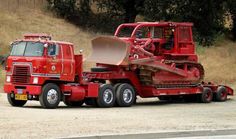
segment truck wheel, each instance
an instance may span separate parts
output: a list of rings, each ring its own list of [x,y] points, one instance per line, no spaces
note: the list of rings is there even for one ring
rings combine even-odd
[[[118,88],[121,84],[122,83],[116,83],[113,87],[115,92],[116,92]]]
[[[69,101],[65,100],[63,101],[65,105],[72,107],[79,107],[83,105],[84,104],[84,100],[80,101]]]
[[[121,84],[122,83],[117,83],[113,86],[114,90],[115,94],[118,88]],[[114,106],[117,107],[118,105],[116,100]]]
[[[21,107],[25,105],[26,104],[27,100],[15,100],[14,95],[12,97],[11,94],[7,94],[8,102],[13,106],[17,107]]]
[[[213,98],[213,94],[211,89],[207,87],[205,87],[204,86],[203,91],[200,95],[200,101],[203,103],[210,103],[211,102]]]
[[[227,97],[228,93],[225,87],[223,86],[219,86],[221,87],[218,87],[216,92],[215,99],[217,101],[222,102],[227,100]]]
[[[134,89],[130,84],[124,83],[125,84],[121,84],[117,89],[116,94],[116,101],[118,105],[119,106],[124,107],[128,107],[132,105],[135,101],[135,97],[136,98]]]
[[[115,101],[115,95],[113,87],[109,84],[102,84],[99,89],[99,93],[98,97],[96,101],[98,106],[101,107],[112,107],[114,105]]]
[[[57,85],[52,83],[47,83],[49,84],[44,85],[42,89],[42,92],[39,97],[39,100],[42,107],[51,109],[55,108],[59,105],[61,98],[61,94],[60,89]]]

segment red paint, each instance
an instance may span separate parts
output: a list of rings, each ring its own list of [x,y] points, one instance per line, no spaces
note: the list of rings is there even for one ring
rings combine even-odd
[[[17,89],[21,89],[23,90],[23,94],[26,94],[37,95],[41,94],[42,86],[30,85],[23,85],[23,86],[21,85],[17,86],[19,85],[15,85],[10,83],[5,83],[4,86],[4,92],[7,93],[15,93],[15,94],[17,93]]]

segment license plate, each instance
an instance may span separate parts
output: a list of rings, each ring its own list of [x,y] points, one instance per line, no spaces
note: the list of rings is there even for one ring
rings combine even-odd
[[[27,100],[27,95],[25,95],[15,94],[15,100]]]

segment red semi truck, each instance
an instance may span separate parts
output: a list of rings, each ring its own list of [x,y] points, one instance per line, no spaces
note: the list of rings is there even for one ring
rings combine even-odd
[[[202,82],[204,75],[204,70],[202,65],[198,61],[197,55],[195,53],[195,47],[192,35],[192,23],[160,22],[141,22],[137,23],[122,24],[118,27],[114,35],[109,37],[99,37],[92,40],[93,53],[87,60],[96,62],[96,67],[92,68],[90,72],[83,72],[82,63],[83,65],[83,58],[82,54],[74,54],[74,44],[61,41],[54,41],[48,34],[26,34],[23,39],[15,40],[11,45],[11,52],[6,64],[6,80],[4,86],[4,90],[7,95],[9,103],[13,106],[22,106],[29,100],[39,100],[42,107],[47,108],[56,108],[61,101],[70,106],[80,106],[84,104],[102,107],[111,107],[115,105],[123,107],[128,107],[135,103],[137,95],[144,98],[153,97],[157,97],[161,100],[167,100],[179,98],[184,98],[189,99],[193,97],[198,98],[201,102],[208,103],[213,100],[220,101],[225,101],[228,95],[233,95],[233,89],[224,85],[216,85],[212,83],[206,83]]]

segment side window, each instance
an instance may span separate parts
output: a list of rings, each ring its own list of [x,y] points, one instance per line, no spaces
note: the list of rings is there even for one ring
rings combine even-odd
[[[150,38],[151,36],[150,27],[143,27],[137,30],[135,36],[136,34],[136,38],[140,38],[138,39],[145,38]]]
[[[154,38],[163,38],[163,28],[157,27],[155,27],[154,30]]]
[[[180,27],[179,30],[179,41],[181,41],[186,42],[187,40],[187,42],[190,41],[191,41],[190,29],[192,28],[188,27]]]
[[[47,50],[48,56],[54,56],[58,55],[59,51],[59,46],[56,44],[52,44],[48,46],[48,52]]]
[[[165,39],[169,39],[174,37],[174,28],[169,27],[165,27],[167,28],[164,28],[164,37]]]

